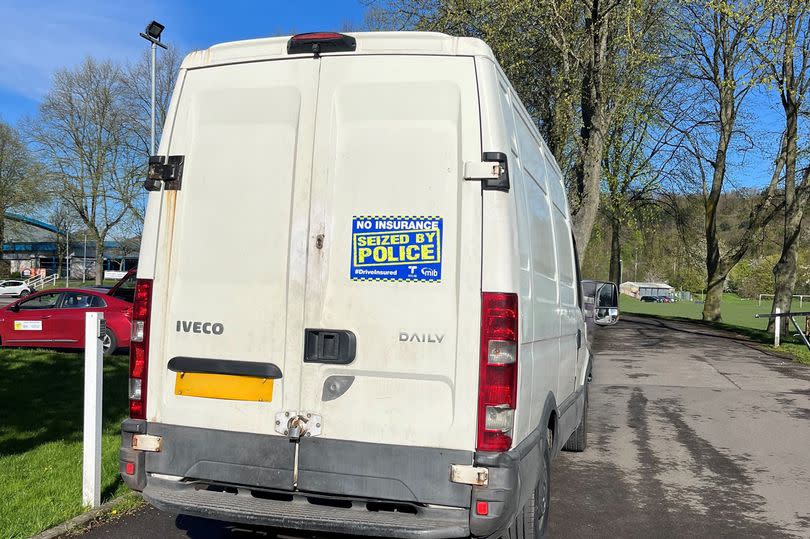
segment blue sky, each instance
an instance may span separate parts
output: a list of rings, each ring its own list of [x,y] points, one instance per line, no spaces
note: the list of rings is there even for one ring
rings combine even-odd
[[[313,30],[339,30],[348,23],[358,27],[363,19],[364,7],[359,0],[309,0],[305,2],[277,0],[252,1],[244,0],[140,0],[136,2],[103,0],[3,0],[0,4],[0,17],[4,28],[0,38],[0,118],[14,124],[22,117],[35,114],[38,102],[47,91],[54,71],[76,65],[89,55],[123,61],[136,60],[148,45],[138,34],[154,18],[165,25],[163,40],[173,42],[183,51],[206,48],[214,43]]]
[[[360,0],[263,0],[139,0],[135,2],[107,0],[0,0],[0,16],[4,29],[0,37],[0,119],[14,123],[26,116],[34,116],[39,101],[49,88],[52,75],[56,70],[77,65],[88,55],[125,62],[139,58],[148,45],[138,34],[154,18],[166,25],[164,40],[176,44],[181,51],[201,49],[220,42],[318,30],[341,30],[348,25],[360,27],[365,9]],[[773,133],[781,129],[781,113],[773,111],[773,96],[752,96],[755,103],[752,134],[762,148],[732,157],[733,167],[729,178],[734,186],[749,186],[767,183],[776,142]]]

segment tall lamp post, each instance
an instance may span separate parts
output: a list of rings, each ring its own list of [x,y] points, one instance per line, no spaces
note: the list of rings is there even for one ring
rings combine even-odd
[[[150,155],[155,155],[155,94],[156,62],[156,50],[158,46],[166,50],[167,46],[160,41],[161,34],[165,26],[153,20],[147,26],[144,32],[139,35],[151,43],[151,134]]]

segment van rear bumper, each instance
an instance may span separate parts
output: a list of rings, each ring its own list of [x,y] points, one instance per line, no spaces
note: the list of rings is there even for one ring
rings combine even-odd
[[[510,525],[536,484],[542,464],[539,433],[533,433],[511,452],[492,454],[432,448],[344,441],[315,437],[300,440],[297,488],[293,487],[295,445],[283,437],[128,420],[122,425],[121,474],[128,487],[143,491],[146,499],[158,508],[173,512],[245,523],[328,532],[396,537],[494,537]],[[452,464],[473,464],[489,468],[489,484],[474,487],[449,481]],[[132,437],[136,433],[162,437],[160,452],[145,452],[132,449]],[[488,502],[488,513],[482,516],[471,510],[479,502]],[[127,464],[134,464],[134,474],[126,474]]]
[[[223,491],[205,490],[205,486],[192,482],[177,482],[150,477],[143,494],[146,500],[159,509],[171,512],[248,524],[321,532],[399,538],[452,538],[469,536],[469,514],[467,509],[413,507],[413,513],[375,510],[373,503],[341,500],[340,507],[324,504],[328,499],[292,493],[283,499],[258,498],[252,490],[239,487],[233,487]]]

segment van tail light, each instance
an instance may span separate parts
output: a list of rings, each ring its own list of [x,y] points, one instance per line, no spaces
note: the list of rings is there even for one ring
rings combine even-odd
[[[477,451],[501,452],[511,448],[516,399],[518,346],[518,298],[516,294],[484,292],[482,296],[480,362],[477,437]]]
[[[132,327],[130,349],[129,384],[129,401],[130,419],[145,419],[146,409],[149,340],[152,287],[152,279],[138,279],[136,283],[132,313]]]

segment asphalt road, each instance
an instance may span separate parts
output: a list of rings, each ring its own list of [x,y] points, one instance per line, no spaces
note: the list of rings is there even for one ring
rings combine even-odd
[[[779,357],[760,352],[744,341],[690,324],[626,317],[616,326],[600,330],[595,345],[597,351],[589,423],[589,448],[582,454],[564,453],[553,462],[550,536],[563,537],[810,537],[810,368],[789,364]],[[146,508],[88,531],[82,538],[247,538],[306,537],[163,513]]]

